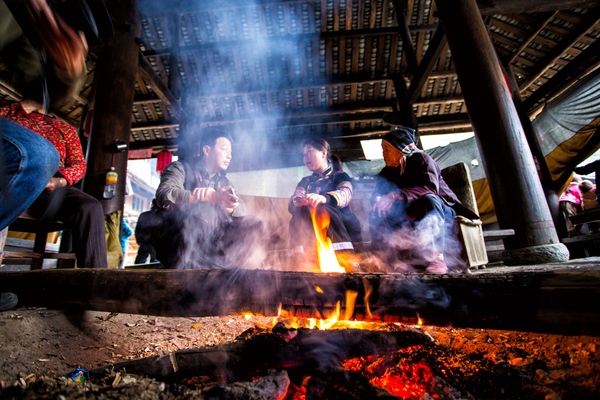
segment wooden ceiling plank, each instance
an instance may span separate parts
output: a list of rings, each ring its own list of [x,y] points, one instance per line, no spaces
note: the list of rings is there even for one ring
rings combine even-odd
[[[440,26],[432,38],[428,49],[424,57],[414,78],[411,82],[408,92],[409,103],[413,103],[417,99],[428,78],[429,74],[434,68],[441,53],[445,48],[447,44],[447,39],[442,27]]]
[[[359,29],[364,29],[364,15],[365,9],[364,5],[366,1],[373,1],[371,0],[363,0],[358,2],[357,25]]]
[[[345,14],[345,26],[343,27],[345,31],[349,31],[352,30],[352,14],[353,4],[354,4],[353,0],[348,0],[346,1]],[[361,0],[357,0],[355,1],[359,1]]]
[[[338,42],[338,50],[339,48],[338,57],[338,74],[343,76],[346,72],[345,59],[346,61],[346,39],[344,38],[340,38]]]
[[[328,0],[320,0],[321,10],[321,22],[320,24],[321,32],[327,32],[328,28],[327,27],[327,6]]]
[[[188,57],[187,53],[182,56],[180,54],[180,59],[185,79],[185,82],[183,78],[182,79],[182,85],[187,86],[195,85],[194,77],[192,71],[191,67],[189,63]]]
[[[326,39],[325,42],[325,60],[326,76],[330,77],[333,76],[333,68],[334,64],[333,55],[333,39]]]
[[[388,1],[383,1],[382,4],[382,10],[381,27],[386,27],[388,26],[388,22],[390,10],[390,6],[389,8],[390,2]]]
[[[578,41],[580,37],[584,35],[596,25],[600,17],[600,10],[596,9],[597,10],[592,10],[586,15],[585,22],[573,29],[568,36],[564,37],[559,46],[548,53],[547,62],[542,65],[542,67],[528,77],[520,86],[521,94],[538,79],[545,71],[557,59],[570,47]]]
[[[380,37],[372,40],[377,40],[377,50],[376,57],[375,70],[373,71],[369,69],[369,76],[373,76],[379,71],[383,71],[384,67],[384,59],[385,45],[386,37]],[[371,49],[365,49],[365,51],[369,50],[369,54]]]
[[[514,36],[521,37],[525,36],[528,33],[525,28],[517,25],[510,24],[509,22],[500,19],[490,18],[490,24],[497,27],[500,30],[506,31],[512,33]],[[495,34],[501,35],[499,32]],[[507,36],[505,34],[501,36]]]
[[[333,30],[335,31],[339,31],[340,29],[340,2],[336,1],[333,1]]]
[[[378,39],[372,38],[364,38],[363,60],[364,64],[363,69],[363,73],[366,77],[376,72],[372,69],[373,53],[373,42]],[[375,57],[377,61],[383,58],[381,52],[383,47],[379,47],[377,43],[377,51]],[[381,71],[381,69],[376,69],[377,71]]]

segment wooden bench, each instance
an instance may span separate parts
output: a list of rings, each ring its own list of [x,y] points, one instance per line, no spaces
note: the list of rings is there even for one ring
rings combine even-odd
[[[569,219],[573,225],[581,225],[585,223],[594,222],[600,222],[600,208],[596,208],[591,210],[582,212],[569,217]]]
[[[6,264],[25,264],[30,265],[33,270],[42,269],[44,259],[51,259],[64,260],[58,264],[61,267],[75,267],[75,254],[71,252],[59,252],[47,251],[47,241],[48,233],[53,232],[62,231],[69,228],[64,223],[56,221],[44,221],[25,215],[21,215],[17,220],[10,224],[9,230],[19,232],[35,233],[32,251],[5,251],[2,249],[3,260],[1,261]],[[21,246],[25,248],[28,246]]]

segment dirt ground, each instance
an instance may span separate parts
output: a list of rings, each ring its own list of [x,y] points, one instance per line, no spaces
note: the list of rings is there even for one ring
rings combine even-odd
[[[243,317],[173,318],[99,312],[67,313],[60,311],[36,308],[18,308],[0,313],[0,379],[2,387],[0,398],[13,398],[11,388],[20,387],[22,398],[39,398],[39,382],[45,380],[47,387],[56,387],[57,379],[78,367],[88,370],[119,361],[167,354],[179,350],[222,345],[234,341],[237,336],[252,327],[272,327],[272,318]],[[535,386],[540,399],[585,399],[600,398],[600,338],[585,336],[567,336],[478,329],[456,329],[436,327],[416,327],[418,331],[430,336],[437,348],[460,355],[447,363],[463,364],[457,370],[464,369],[477,370],[475,362],[506,367],[517,372]],[[171,392],[167,397],[164,386],[148,380],[138,380],[136,390],[154,392],[149,398],[179,398]],[[112,395],[104,390],[102,397],[89,396],[92,391],[102,389],[86,387],[86,395],[62,395],[54,398],[127,398],[127,394]],[[26,387],[37,385],[38,394],[26,396]],[[440,398],[479,398],[474,396],[445,397]],[[500,394],[487,398],[505,398]]]

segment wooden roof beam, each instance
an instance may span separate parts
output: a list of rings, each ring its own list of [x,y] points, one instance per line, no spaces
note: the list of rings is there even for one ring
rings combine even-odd
[[[144,55],[140,51],[139,56],[139,68],[140,72],[149,82],[157,96],[169,107],[170,107],[173,114],[179,121],[183,121],[185,117],[185,112],[180,106],[178,101],[167,86],[156,73]]]
[[[515,14],[541,12],[581,8],[592,8],[600,6],[600,0],[547,0],[543,1],[535,0],[496,0],[492,1],[482,1],[478,3],[482,15],[501,14]],[[142,14],[151,16],[162,15],[168,12],[174,14],[197,12],[223,8],[235,8],[248,7],[248,2],[245,0],[230,0],[226,2],[201,1],[193,0],[181,0],[175,3],[169,3],[168,9],[166,10],[163,2],[158,2],[154,0],[139,0],[139,10]],[[260,5],[265,4],[295,4],[298,0],[255,0],[254,4]]]
[[[287,35],[276,35],[268,37],[269,42],[275,44],[285,44],[290,43],[295,44],[301,42],[306,42],[318,39],[326,40],[331,39],[362,37],[369,38],[390,35],[400,35],[399,31],[397,27],[386,27],[384,28],[346,30],[340,31],[322,32]],[[193,45],[183,46],[179,47],[179,54],[202,50],[220,49],[232,47],[244,47],[253,46],[257,40],[264,40],[264,38],[255,39],[244,39],[224,41]],[[409,26],[410,32],[431,31],[438,29],[438,24],[427,24],[425,25]],[[161,48],[163,49],[148,50],[143,52],[144,56],[162,56],[171,54],[171,49]]]
[[[600,0],[547,0],[543,1],[535,0],[496,0],[492,1],[482,1],[478,3],[482,15],[505,14],[516,14],[542,12],[583,8],[594,8],[600,6]]]
[[[446,36],[441,25],[440,25],[433,36],[426,53],[420,63],[419,68],[411,82],[408,92],[408,98],[410,103],[413,104],[420,95],[421,91],[431,72],[435,66],[439,58],[447,43]]]
[[[174,138],[169,138],[165,139],[155,139],[139,141],[131,141],[129,147],[130,150],[138,150],[151,148],[158,147],[162,148],[167,147],[177,146],[179,142]]]
[[[547,13],[547,16],[537,24],[536,28],[531,32],[529,36],[525,38],[519,47],[513,52],[511,56],[506,58],[507,59],[503,63],[507,65],[513,62],[520,54],[531,42],[540,32],[556,15],[558,11]]]
[[[525,93],[528,88],[553,64],[575,43],[591,29],[594,27],[599,20],[600,16],[600,9],[593,9],[585,17],[585,22],[583,22],[575,28],[573,30],[567,37],[564,37],[562,43],[548,53],[548,62],[536,72],[528,77],[519,87],[521,94]]]
[[[212,87],[204,92],[197,92],[198,97],[208,97],[206,98],[257,94],[272,91],[280,92],[287,90],[295,90],[318,89],[326,87],[345,85],[392,82],[392,78],[380,76],[349,76],[347,77],[321,78],[296,80],[283,83],[275,81],[269,82],[265,85],[248,86],[240,85],[233,90],[229,87],[224,87],[220,86],[213,89]]]
[[[407,0],[392,0],[392,2],[395,12],[396,19],[402,43],[403,52],[411,75],[415,74],[418,67],[418,63],[415,49],[413,44],[410,30],[406,20],[405,14],[407,5]]]
[[[524,108],[530,112],[542,101],[551,94],[553,94],[551,99],[546,99],[546,103],[563,93],[585,76],[600,67],[600,41],[596,41],[573,60],[557,73],[541,87],[523,101]]]

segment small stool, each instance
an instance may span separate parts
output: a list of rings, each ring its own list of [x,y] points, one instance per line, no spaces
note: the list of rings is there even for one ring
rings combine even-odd
[[[62,231],[69,228],[64,223],[57,221],[42,221],[27,215],[23,214],[9,226],[10,230],[20,232],[35,233],[35,237],[33,251],[4,251],[4,243],[2,243],[2,255],[4,260],[19,259],[31,259],[32,270],[42,269],[44,259],[54,259],[63,260],[62,267],[75,268],[75,254],[70,252],[46,252],[47,235],[51,232]]]

